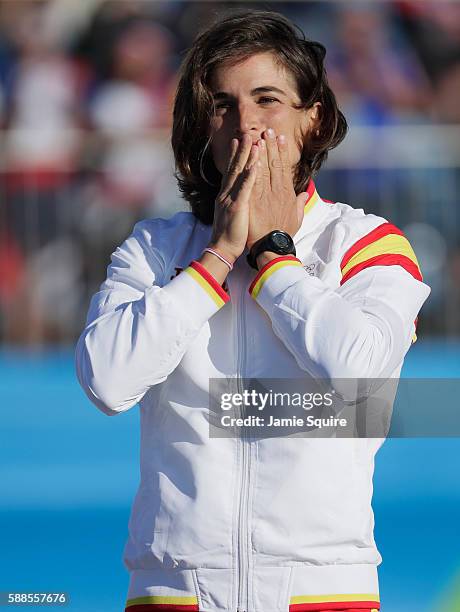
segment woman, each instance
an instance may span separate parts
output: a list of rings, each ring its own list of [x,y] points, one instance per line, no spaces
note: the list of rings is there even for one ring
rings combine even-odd
[[[132,510],[124,559],[131,576],[126,610],[132,612],[160,609],[244,612],[379,609],[377,566],[381,560],[373,538],[372,465],[381,439],[314,439],[302,437],[210,437],[209,379],[265,378],[315,380],[397,377],[415,331],[414,321],[430,290],[423,282],[414,253],[401,231],[382,218],[319,197],[312,180],[327,155],[345,136],[346,124],[325,77],[323,46],[304,39],[283,16],[271,12],[245,11],[218,21],[198,37],[184,61],[175,101],[172,140],[180,189],[193,210],[166,220],[146,220],[136,225],[132,235],[114,252],[106,280],[92,300],[86,327],[77,346],[78,378],[91,400],[106,414],[117,414],[141,403],[141,482]]]

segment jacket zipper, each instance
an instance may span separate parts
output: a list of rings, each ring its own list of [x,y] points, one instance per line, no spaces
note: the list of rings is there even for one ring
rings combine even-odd
[[[237,612],[247,612],[248,608],[248,600],[249,558],[247,542],[248,542],[248,512],[249,480],[250,448],[244,427],[242,428],[239,442],[241,451],[241,483],[239,503],[238,526],[238,591]],[[238,318],[238,356],[237,381],[239,393],[243,393],[243,387],[242,380],[244,380],[246,356],[245,321],[245,312],[244,301],[246,288],[244,282],[240,298],[240,315]],[[240,417],[244,418],[244,408],[242,405]]]

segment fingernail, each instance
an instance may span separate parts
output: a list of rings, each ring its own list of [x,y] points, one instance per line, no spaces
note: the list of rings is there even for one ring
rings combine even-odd
[[[269,137],[270,138],[274,138],[275,134],[273,129],[272,128],[268,128],[267,130],[267,134]]]
[[[285,135],[282,134],[278,136],[278,139],[279,143],[284,144],[285,144],[286,140],[286,139]]]
[[[263,139],[258,142],[260,143],[258,143],[261,148],[264,149],[266,145],[265,141]]]

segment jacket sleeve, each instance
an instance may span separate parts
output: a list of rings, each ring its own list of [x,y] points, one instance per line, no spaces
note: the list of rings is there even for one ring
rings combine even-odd
[[[250,287],[250,293],[269,316],[275,333],[295,357],[300,367],[316,376],[331,379],[365,379],[387,378],[399,367],[415,336],[415,323],[419,310],[431,291],[423,282],[415,255],[403,233],[387,222],[354,242],[342,255],[339,274],[341,279],[338,289],[331,289],[320,279],[310,276],[299,261],[293,257],[275,259],[262,269]]]
[[[127,410],[138,402],[151,386],[162,382],[178,365],[187,348],[197,335],[205,322],[229,300],[229,296],[203,266],[195,262],[172,280],[162,286],[165,273],[165,264],[161,252],[152,246],[152,238],[146,221],[135,225],[133,233],[112,255],[106,279],[91,301],[85,328],[78,341],[76,349],[76,368],[79,381],[91,401],[106,414],[111,415]]]

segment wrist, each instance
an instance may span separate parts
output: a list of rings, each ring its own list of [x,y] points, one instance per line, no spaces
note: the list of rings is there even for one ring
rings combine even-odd
[[[279,254],[269,251],[264,251],[258,255],[256,259],[258,270],[260,270],[268,263],[274,259],[278,258],[281,256]]]
[[[224,283],[230,270],[227,265],[214,255],[208,252],[203,252],[201,256],[197,261],[213,276],[220,285]]]
[[[274,230],[255,242],[252,245],[247,256],[247,261],[250,266],[255,269],[259,269],[262,261],[268,262],[278,256],[292,255],[296,255],[295,245],[291,236],[282,230]],[[269,253],[274,255],[272,257]],[[259,256],[261,260],[259,263]]]
[[[223,263],[224,263],[231,272],[233,268],[233,264],[215,249],[208,247],[207,247],[203,250],[203,254],[208,253],[209,253],[218,259]]]
[[[233,266],[236,261],[241,253],[236,255],[233,250],[226,245],[218,242],[212,242],[207,245],[207,247],[215,251],[228,262]]]

